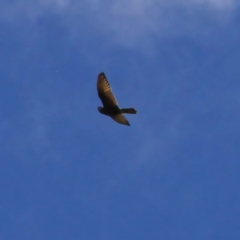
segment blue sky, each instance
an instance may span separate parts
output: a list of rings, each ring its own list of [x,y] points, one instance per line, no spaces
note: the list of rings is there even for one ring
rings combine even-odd
[[[239,175],[240,113],[240,67],[240,10],[238,1],[210,0],[181,0],[177,1],[135,0],[111,1],[23,0],[19,1],[4,1],[0,3],[0,107],[1,111],[0,126],[1,137],[0,160],[0,239],[7,240],[89,239],[110,240],[130,239],[135,240],[156,239],[213,240],[240,239]],[[98,112],[97,107],[101,105],[96,89],[97,76],[101,70],[105,72],[121,107],[136,107],[138,115],[127,117],[132,127],[120,125]]]

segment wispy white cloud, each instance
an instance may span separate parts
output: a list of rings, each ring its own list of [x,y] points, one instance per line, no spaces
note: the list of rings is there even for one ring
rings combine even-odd
[[[208,6],[217,10],[227,10],[234,9],[240,3],[236,0],[186,0],[186,2],[192,2],[193,4],[204,5]]]
[[[87,1],[55,0],[24,0],[11,3],[0,3],[0,20],[12,23],[26,22],[27,19],[30,24],[35,24],[38,19],[52,13],[60,16],[62,24],[66,26],[70,34],[74,34],[74,37],[81,37],[82,33],[79,29],[79,25],[85,25],[87,30],[92,27],[94,34],[99,36],[103,36],[108,42],[122,46],[133,48],[144,45],[156,39],[170,35],[189,34],[201,31],[198,27],[200,23],[205,21],[206,26],[209,21],[205,18],[211,16],[211,21],[219,21],[219,19],[227,19],[229,15],[233,14],[239,4],[237,0],[171,0],[167,1],[145,0],[101,1],[99,0]],[[140,165],[160,151],[165,156],[173,156],[171,150],[176,143],[183,138],[184,133],[179,126],[186,122],[184,113],[176,111],[169,116],[161,117],[166,120],[162,124],[162,130],[157,132],[150,126],[146,128],[147,122],[151,122],[155,115],[151,114],[151,120],[147,119],[143,120],[143,116],[141,116],[139,127],[136,123],[137,132],[142,134],[141,129],[146,129],[146,135],[143,140],[139,135],[139,153],[137,163]],[[41,147],[47,149],[52,143],[46,138],[48,116],[43,116],[42,112],[46,111],[53,112],[49,106],[42,105],[35,107],[37,110],[32,113],[34,121],[33,128],[35,129],[34,136],[35,141],[42,143]],[[153,99],[159,103],[165,104],[159,96],[164,96],[164,89],[156,94]],[[146,80],[147,75],[136,80],[131,80],[134,86]],[[142,109],[146,109],[149,105],[143,101],[135,105]],[[155,84],[149,87],[149,97],[154,92]],[[135,93],[135,99],[141,99],[145,92],[141,92],[137,97]],[[154,76],[154,82],[159,84],[159,76]],[[175,82],[170,82],[169,89],[177,85]],[[145,91],[145,86],[143,83],[140,88]],[[134,79],[136,75],[131,78],[130,76],[126,79]],[[152,44],[147,45],[148,50]],[[57,103],[52,109],[56,109]],[[36,102],[41,101],[37,98]],[[138,67],[135,72],[139,71]],[[110,65],[109,61],[106,65]]]
[[[62,17],[63,21],[66,25],[70,32],[76,32],[79,27],[79,23],[85,24],[88,28],[92,28],[97,34],[102,35],[106,34],[110,41],[116,43],[126,46],[134,46],[144,44],[155,36],[162,37],[162,36],[178,34],[181,32],[188,32],[202,21],[206,22],[206,18],[210,16],[216,19],[224,19],[233,13],[235,9],[239,6],[238,0],[175,0],[166,1],[152,0],[138,0],[106,1],[94,0],[90,1],[60,0],[39,0],[33,1],[27,0],[23,0],[12,3],[0,3],[0,11],[1,15],[0,19],[14,22],[15,21],[19,22],[22,18],[34,23],[40,17],[50,13],[56,14]]]

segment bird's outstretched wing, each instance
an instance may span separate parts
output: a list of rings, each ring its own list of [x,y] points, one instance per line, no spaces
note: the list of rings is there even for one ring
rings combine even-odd
[[[118,114],[116,115],[110,116],[112,119],[121,124],[127,125],[130,126],[130,125],[128,121],[123,114]]]
[[[98,94],[98,95],[102,102],[104,107],[111,108],[118,105],[117,101],[113,93],[110,85],[104,73],[102,71],[98,76],[97,86]]]

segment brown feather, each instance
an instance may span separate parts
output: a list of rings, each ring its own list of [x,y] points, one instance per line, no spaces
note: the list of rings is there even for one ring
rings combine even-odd
[[[102,102],[104,107],[112,107],[118,105],[117,101],[113,93],[110,85],[104,73],[100,73],[98,77],[97,86],[98,93],[99,97],[100,98]]]
[[[129,122],[128,121],[124,116],[123,114],[119,114],[111,116],[110,116],[112,119],[121,124],[127,125],[130,126]]]
[[[134,114],[138,113],[137,112],[134,108],[124,108],[120,109],[121,111],[121,113]]]

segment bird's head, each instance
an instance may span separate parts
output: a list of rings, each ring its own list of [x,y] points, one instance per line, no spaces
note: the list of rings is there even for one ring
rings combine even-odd
[[[98,109],[99,112],[102,113],[104,112],[103,108],[99,106]]]

